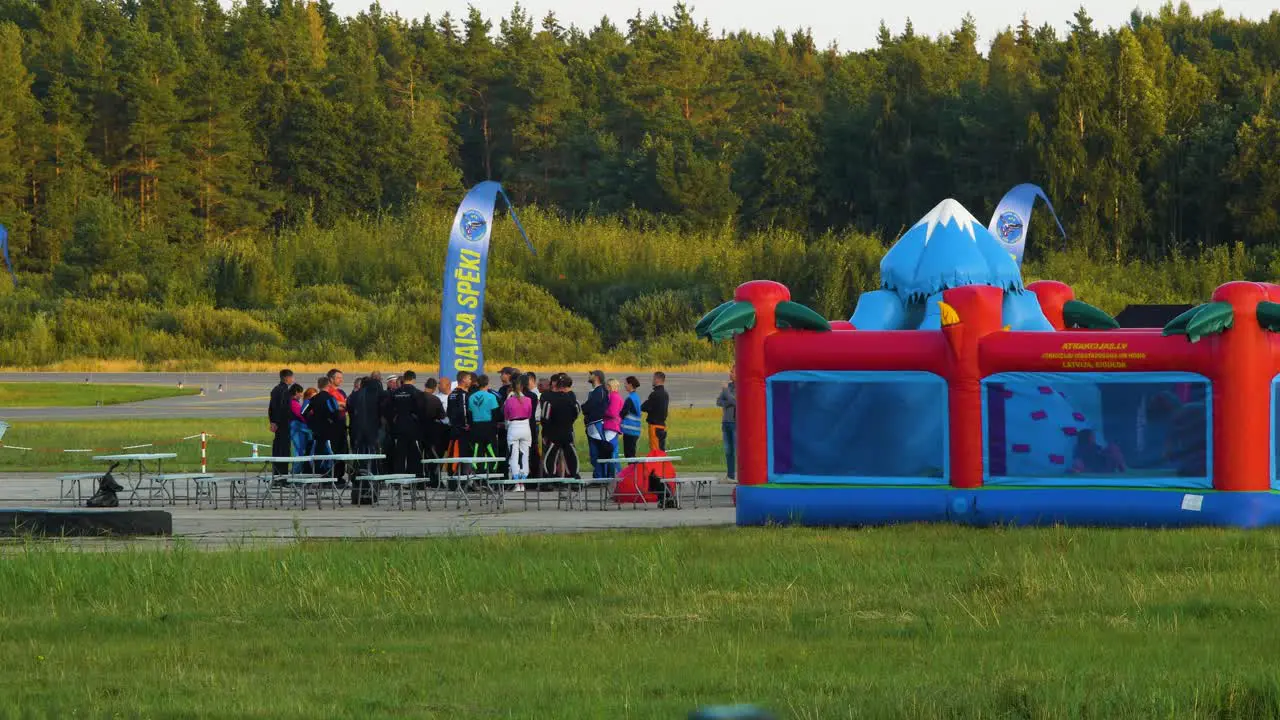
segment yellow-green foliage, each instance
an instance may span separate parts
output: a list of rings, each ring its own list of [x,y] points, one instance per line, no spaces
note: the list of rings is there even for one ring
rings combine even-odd
[[[271,237],[241,238],[214,246],[203,259],[188,260],[165,275],[150,266],[139,269],[150,277],[141,295],[136,284],[90,283],[72,295],[59,292],[57,282],[35,276],[18,290],[0,289],[0,365],[34,366],[71,358],[122,358],[153,362],[172,360],[287,360],[295,362],[384,358],[428,361],[436,359],[444,255],[453,210],[420,206],[402,214],[340,220],[327,229],[308,223]],[[728,360],[729,348],[696,342],[690,332],[698,317],[730,296],[739,283],[756,278],[775,279],[789,286],[794,298],[830,318],[848,318],[861,292],[879,287],[878,266],[886,245],[879,237],[853,232],[829,233],[813,239],[784,229],[741,235],[726,227],[707,230],[631,226],[616,218],[567,219],[556,213],[529,206],[520,214],[538,253],[531,256],[509,217],[495,221],[485,319],[487,351],[531,363],[583,362],[607,358],[626,363],[659,364]],[[1113,313],[1132,303],[1188,303],[1204,300],[1222,281],[1275,278],[1280,265],[1267,256],[1247,254],[1243,247],[1216,247],[1192,258],[1176,254],[1161,264],[1093,257],[1079,249],[1041,253],[1033,242],[1025,280],[1056,279],[1072,285],[1078,297]]]

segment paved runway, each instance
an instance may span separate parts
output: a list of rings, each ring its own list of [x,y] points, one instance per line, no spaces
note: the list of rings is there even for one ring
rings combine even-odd
[[[25,420],[97,420],[120,419],[229,418],[265,415],[269,391],[278,378],[269,373],[67,373],[32,372],[28,373],[0,373],[0,382],[78,383],[91,393],[93,384],[146,384],[176,386],[181,383],[188,388],[204,388],[204,396],[185,396],[103,407],[39,408],[0,408],[0,418],[9,422]],[[666,384],[674,407],[712,407],[725,377],[720,374],[698,373],[670,373]],[[623,378],[635,374],[642,382],[642,394],[648,391],[650,371],[608,371],[611,377]],[[574,376],[576,390],[581,398],[585,386],[586,372]],[[345,378],[349,387],[358,373],[350,370]],[[312,379],[301,383],[305,386],[315,384]]]
[[[291,542],[301,538],[379,538],[483,535],[509,533],[567,533],[619,529],[646,530],[677,527],[733,525],[735,515],[731,499],[732,485],[715,485],[712,506],[704,498],[696,509],[688,500],[680,510],[617,508],[609,504],[607,510],[557,510],[554,493],[543,493],[543,509],[524,510],[520,494],[513,495],[501,514],[475,504],[476,512],[440,507],[398,510],[389,507],[345,506],[334,509],[274,509],[229,509],[224,495],[220,509],[204,508],[183,504],[153,508],[172,512],[175,537],[206,547],[216,548],[244,544]],[[54,503],[59,489],[55,474],[39,473],[0,473],[0,507],[61,508],[74,509],[75,505]],[[103,547],[104,540],[78,539],[66,543],[79,548]],[[142,545],[169,544],[172,540],[146,539],[128,541]]]

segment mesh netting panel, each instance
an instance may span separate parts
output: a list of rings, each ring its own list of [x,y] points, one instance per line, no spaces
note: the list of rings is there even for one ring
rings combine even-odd
[[[1201,376],[1187,373],[1004,373],[984,380],[986,427],[986,483],[992,485],[1078,485],[1132,487],[1210,487],[1210,431],[1209,382]]]
[[[921,372],[814,372],[786,372],[769,378],[771,480],[777,482],[947,484],[947,386],[939,376]]]
[[[1271,486],[1273,490],[1280,490],[1280,376],[1276,376],[1272,383],[1271,404],[1272,413],[1271,444],[1272,459],[1271,468]]]

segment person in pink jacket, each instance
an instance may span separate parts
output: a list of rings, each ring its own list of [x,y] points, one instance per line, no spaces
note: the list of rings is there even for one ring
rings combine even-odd
[[[608,379],[607,386],[609,391],[607,404],[603,422],[604,438],[609,444],[611,448],[610,458],[618,456],[618,444],[621,433],[622,410],[625,400],[620,391],[620,385],[618,379]]]
[[[523,481],[529,477],[529,462],[532,449],[532,431],[531,420],[533,413],[533,400],[523,394],[524,386],[527,382],[527,376],[521,375],[511,379],[510,391],[503,406],[503,416],[506,423],[506,435],[509,451],[508,463],[513,481]],[[517,486],[517,492],[522,490],[523,486]]]

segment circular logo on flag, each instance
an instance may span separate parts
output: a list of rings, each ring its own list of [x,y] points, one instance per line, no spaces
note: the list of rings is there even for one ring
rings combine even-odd
[[[1015,212],[1005,212],[998,217],[997,224],[997,231],[1000,238],[1004,243],[1012,245],[1017,243],[1022,237],[1024,227],[1021,219]]]
[[[460,229],[463,236],[469,241],[475,242],[484,236],[487,228],[487,223],[484,217],[479,211],[473,210],[469,210],[462,214],[460,221]]]

